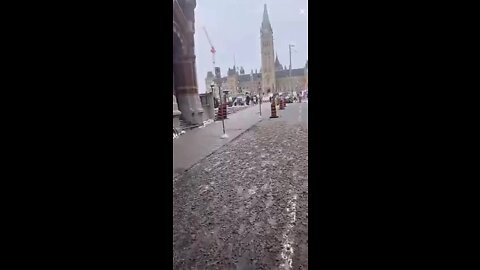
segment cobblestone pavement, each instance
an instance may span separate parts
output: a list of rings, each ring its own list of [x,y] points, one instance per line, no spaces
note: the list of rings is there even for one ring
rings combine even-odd
[[[174,181],[173,198],[174,213],[173,218],[173,259],[174,269],[308,269],[308,136],[306,126],[286,121],[281,118],[264,120],[257,125],[197,164]],[[300,110],[295,108],[281,112],[295,114]]]

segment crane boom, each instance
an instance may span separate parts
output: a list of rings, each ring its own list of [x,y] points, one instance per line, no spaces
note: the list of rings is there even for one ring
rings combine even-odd
[[[205,27],[203,27],[205,33],[208,41],[211,47],[210,51],[212,54],[212,60],[214,66],[215,64],[215,55],[216,51],[211,41],[207,31]]]

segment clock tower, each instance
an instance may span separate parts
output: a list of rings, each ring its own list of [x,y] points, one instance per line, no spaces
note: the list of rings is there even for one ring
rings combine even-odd
[[[272,93],[276,93],[275,85],[276,81],[275,74],[276,69],[275,68],[274,50],[273,37],[273,31],[269,20],[266,3],[264,6],[263,19],[260,31],[261,37],[261,58],[262,86],[262,90],[266,95],[268,92]]]

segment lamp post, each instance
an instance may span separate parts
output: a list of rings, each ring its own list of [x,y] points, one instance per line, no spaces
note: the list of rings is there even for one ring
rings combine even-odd
[[[291,75],[292,66],[291,61],[291,48],[295,46],[293,44],[289,44],[289,78],[291,94],[293,95],[293,91]]]
[[[223,103],[221,91],[221,87],[222,86],[218,85],[219,95],[220,102],[219,103],[219,110],[223,109]],[[223,135],[221,137],[222,139],[227,138],[228,138],[228,136],[225,131],[224,118],[225,117],[222,117],[222,121]],[[211,86],[212,92],[215,85],[213,81],[210,86]]]
[[[214,85],[215,85],[213,81],[212,81],[210,85],[211,89],[211,93],[214,99],[214,107],[215,105],[215,100],[214,89]]]
[[[262,103],[262,98],[263,98],[262,96],[260,84],[258,87],[259,101],[259,116],[261,119],[262,115],[261,107]]]
[[[236,80],[235,89],[236,94],[235,92],[236,97],[240,96],[238,95],[243,95],[241,88],[239,84],[239,80]],[[246,104],[246,99],[243,99],[244,105]],[[238,107],[238,102],[237,105]]]

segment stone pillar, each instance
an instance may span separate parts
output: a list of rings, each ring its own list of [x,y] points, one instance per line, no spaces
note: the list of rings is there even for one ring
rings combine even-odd
[[[173,96],[173,126],[174,128],[178,128],[180,126],[180,122],[179,120],[181,113],[178,109],[177,99],[176,98],[174,94]]]
[[[175,75],[174,79],[175,81],[175,90],[179,109],[182,113],[182,118],[192,124],[203,124],[203,111],[198,93],[198,90],[196,82],[195,63],[194,61],[195,57],[186,57],[181,59],[180,59],[173,62],[173,66]]]
[[[204,107],[204,114],[206,114],[206,119],[215,119],[214,106],[214,100],[213,93],[211,92],[207,92],[205,95],[205,96],[208,106]]]
[[[180,117],[181,113],[178,109],[178,105],[177,100],[175,94],[175,74],[173,74],[173,112],[173,126],[174,128],[178,128],[180,125]]]

